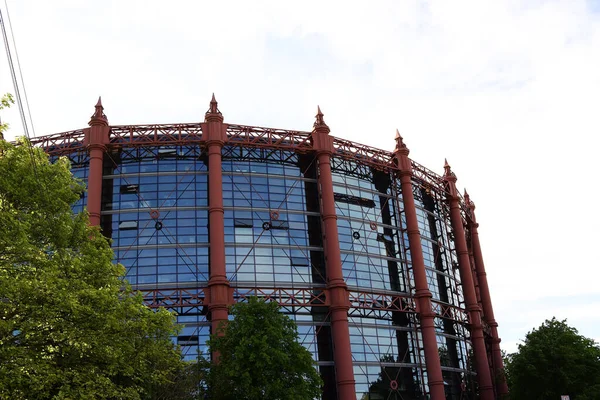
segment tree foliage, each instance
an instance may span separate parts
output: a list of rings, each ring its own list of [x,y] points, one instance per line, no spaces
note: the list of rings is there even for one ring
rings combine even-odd
[[[307,400],[317,398],[321,395],[322,380],[316,370],[310,353],[299,343],[296,325],[292,320],[280,312],[277,303],[267,302],[252,296],[247,303],[238,303],[232,307],[233,320],[223,327],[218,334],[211,336],[209,343],[210,351],[219,353],[219,363],[212,366],[209,375],[209,386],[211,390],[211,399],[220,400],[256,400],[260,399],[283,400]]]
[[[155,385],[152,389],[152,400],[203,400],[207,398],[206,384],[208,371],[210,370],[210,362],[204,358],[202,354],[199,354],[197,361],[186,363],[184,367],[179,369],[169,382],[166,383],[162,382]]]
[[[174,316],[163,309],[155,312],[144,306],[141,295],[135,294],[123,280],[124,267],[112,263],[113,254],[109,244],[97,228],[90,226],[86,213],[74,215],[70,206],[79,198],[85,187],[71,176],[68,160],[62,158],[51,164],[43,151],[32,148],[24,139],[16,147],[0,139],[0,399],[150,399],[161,385],[167,384],[186,367],[170,338],[175,332]]]
[[[554,318],[544,322],[540,327],[528,333],[523,343],[518,346],[518,352],[505,357],[507,378],[510,388],[510,396],[512,400],[533,400],[560,399],[560,395],[570,395],[572,400],[585,400],[600,399],[600,347],[592,340],[578,334],[576,329],[567,325],[566,320],[560,322]]]

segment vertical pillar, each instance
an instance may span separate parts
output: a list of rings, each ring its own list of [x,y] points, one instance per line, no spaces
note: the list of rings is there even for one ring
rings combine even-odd
[[[107,118],[103,111],[103,108],[100,97],[95,107],[95,111],[89,123],[90,127],[85,131],[84,144],[86,145],[90,155],[89,167],[87,181],[87,202],[86,206],[89,214],[90,225],[95,226],[100,226],[101,202],[103,174],[103,159],[106,146],[109,142],[109,135],[110,129]]]
[[[227,125],[223,123],[223,115],[218,109],[218,105],[213,94],[209,109],[205,115],[205,121],[202,125],[202,139],[207,146],[209,175],[208,174],[209,190],[209,224],[210,274],[208,284],[209,289],[208,298],[208,307],[211,317],[212,334],[216,334],[220,325],[228,320],[228,307],[231,303],[230,299],[229,282],[226,276],[224,227],[224,214],[222,188],[222,161],[221,150],[227,140]],[[215,362],[219,355],[213,355]]]
[[[319,107],[311,137],[311,141],[318,160],[318,179],[321,201],[321,214],[323,226],[323,244],[326,262],[327,285],[335,363],[338,399],[343,400],[356,399],[355,384],[349,333],[348,312],[350,305],[347,287],[343,277],[337,223],[331,167],[331,155],[333,151],[333,138],[329,135],[330,129],[325,123]]]
[[[475,204],[470,200],[469,196],[465,190],[464,200],[467,206],[470,210],[470,218],[468,222],[471,233],[471,243],[476,273],[478,279],[481,302],[483,309],[484,317],[491,329],[492,341],[492,361],[494,372],[496,392],[501,399],[508,394],[508,388],[505,376],[502,356],[500,346],[501,341],[498,334],[498,324],[495,319],[487,280],[487,276],[483,259],[478,232],[478,224],[476,220],[475,211]]]
[[[464,296],[470,323],[471,337],[474,353],[481,400],[494,400],[494,389],[492,383],[483,332],[481,318],[481,309],[478,304],[475,289],[473,276],[471,268],[462,217],[459,202],[459,198],[456,186],[456,177],[446,161],[444,168],[445,168],[444,180],[449,193],[448,198],[450,206],[450,213],[451,223],[455,238],[455,245],[458,257],[459,268]]]
[[[479,280],[477,274],[476,276],[475,261],[473,253],[472,248],[469,247],[469,242],[467,237],[468,248],[469,252],[469,257],[474,283],[476,295],[477,302],[480,307],[482,307],[482,304],[479,284]]]
[[[397,130],[396,135],[396,148],[394,152],[394,160],[399,171],[404,211],[406,219],[408,239],[411,252],[411,259],[416,291],[415,296],[417,304],[417,311],[420,319],[429,389],[431,400],[445,400],[445,392],[440,360],[436,337],[434,322],[434,314],[432,310],[431,300],[432,296],[428,286],[416,211],[412,182],[412,168],[409,156],[409,150]]]

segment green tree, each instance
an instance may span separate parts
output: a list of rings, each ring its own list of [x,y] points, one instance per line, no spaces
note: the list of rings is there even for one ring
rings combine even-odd
[[[277,303],[267,302],[252,296],[247,303],[238,303],[232,307],[231,314],[235,317],[215,335],[210,336],[209,347],[211,351],[219,353],[219,363],[211,368],[209,375],[209,385],[211,392],[211,399],[220,400],[256,400],[260,399],[281,400],[308,400],[320,397],[322,382],[310,354],[298,341],[297,327],[292,320],[280,312]]]
[[[101,234],[98,228],[89,226],[88,216],[84,213],[74,215],[70,206],[79,198],[85,187],[71,175],[68,161],[62,158],[51,164],[43,150],[33,148],[23,139],[15,146],[0,139],[0,399],[150,399],[161,386],[169,383],[187,367],[170,337],[176,332],[173,315],[164,310],[154,312],[143,304],[142,298],[123,279],[124,267],[112,263],[113,254],[108,241]]]
[[[188,363],[175,374],[169,382],[165,383],[159,383],[152,388],[152,400],[203,400],[207,394],[206,390],[207,376],[210,366],[210,362],[204,358],[202,354],[199,354],[197,361]]]
[[[507,377],[510,388],[510,396],[512,400],[535,400],[560,399],[560,395],[570,395],[572,400],[585,400],[600,399],[600,347],[592,340],[578,334],[576,329],[567,325],[566,320],[560,322],[554,318],[544,322],[540,327],[528,333],[523,343],[518,346],[518,352],[505,356]]]

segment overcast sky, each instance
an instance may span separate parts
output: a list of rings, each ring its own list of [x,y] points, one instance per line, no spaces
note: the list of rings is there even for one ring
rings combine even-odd
[[[347,1],[209,1],[152,1],[8,0],[8,4],[37,136],[86,127],[99,94],[111,124],[133,124],[201,121],[214,91],[226,122],[310,131],[318,103],[334,135],[388,150],[393,149],[395,128],[399,129],[415,160],[441,174],[445,156],[476,204],[488,280],[504,349],[512,351],[527,332],[553,316],[565,318],[583,334],[600,341],[600,262],[594,252],[599,246],[598,156],[600,107],[600,0]],[[5,55],[0,63],[0,92],[13,92]],[[2,112],[2,120],[13,124],[8,138],[23,134],[17,112]]]

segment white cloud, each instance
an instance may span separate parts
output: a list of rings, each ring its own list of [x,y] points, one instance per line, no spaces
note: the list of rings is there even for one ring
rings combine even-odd
[[[600,20],[587,1],[388,1],[376,3],[307,1],[290,6],[288,2],[201,2],[115,1],[97,2],[65,0],[50,1],[9,2],[38,135],[85,127],[98,94],[102,94],[108,118],[113,124],[201,120],[213,90],[227,121],[305,130],[311,127],[316,105],[320,104],[335,135],[391,150],[395,128],[400,128],[415,160],[440,173],[446,156],[476,203],[490,286],[504,343],[516,343],[530,329],[556,313],[553,307],[538,306],[534,314],[522,312],[528,304],[552,295],[598,294],[599,266],[594,254],[600,221],[595,205],[598,193],[596,178],[600,93]],[[11,112],[2,115],[18,132],[18,114]],[[0,82],[8,88],[9,79],[5,66],[0,71]],[[594,338],[600,336],[598,325],[585,331]],[[576,308],[562,309],[563,316],[579,315]]]

